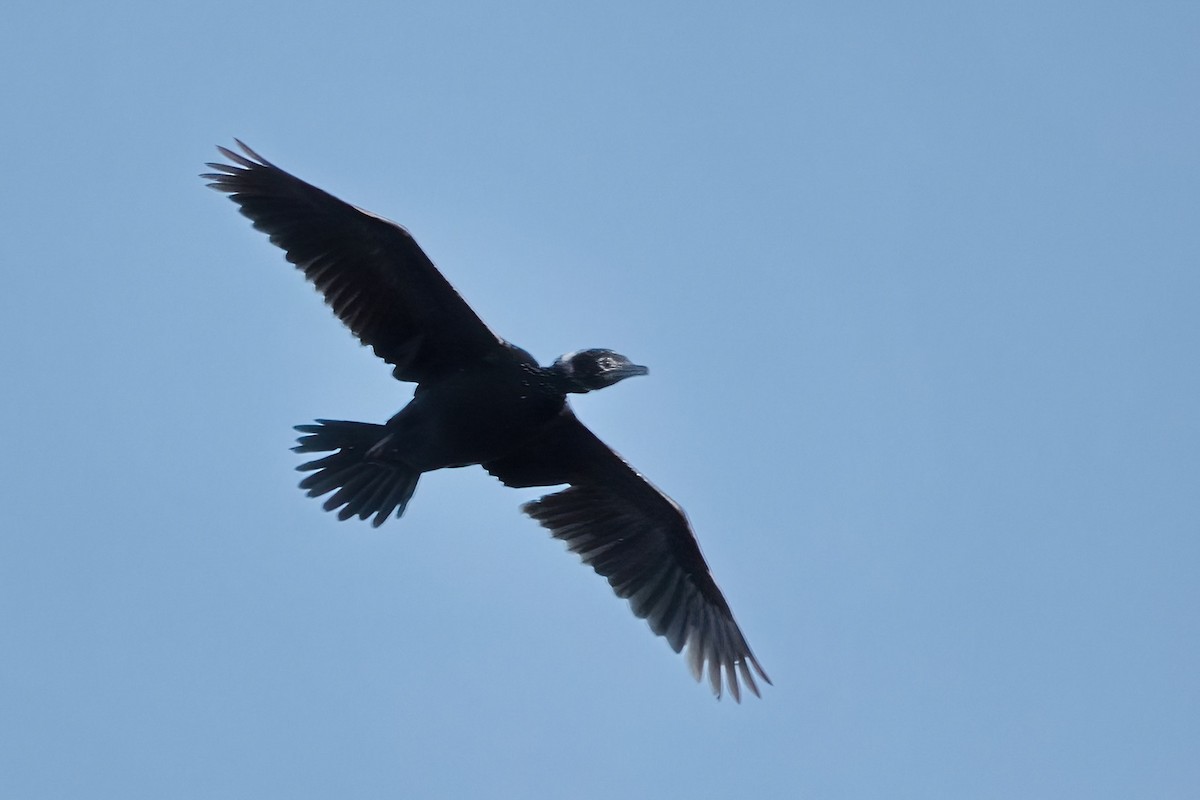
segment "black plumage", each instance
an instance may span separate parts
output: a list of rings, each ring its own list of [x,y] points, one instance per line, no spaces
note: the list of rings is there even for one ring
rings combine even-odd
[[[371,517],[376,527],[393,514],[401,516],[423,471],[478,464],[510,487],[569,486],[522,507],[608,581],[619,596],[679,653],[686,646],[689,666],[698,681],[705,671],[718,698],[724,686],[740,701],[739,677],[757,696],[756,676],[770,682],[745,640],[707,566],[682,509],[640,475],[577,420],[565,399],[567,394],[591,391],[648,371],[611,350],[591,349],[566,354],[544,369],[528,353],[496,336],[462,299],[403,227],[346,203],[274,166],[239,141],[243,154],[218,148],[229,163],[210,163],[209,186],[230,195],[241,211],[304,273],[351,331],[392,367],[396,379],[417,383],[412,401],[384,425],[327,419],[300,426],[299,453],[328,453],[297,468],[309,473],[299,484],[311,497],[330,495],[323,505],[342,519]]]

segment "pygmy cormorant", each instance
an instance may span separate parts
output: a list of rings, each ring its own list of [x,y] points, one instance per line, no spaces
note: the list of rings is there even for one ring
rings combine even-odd
[[[544,369],[530,354],[495,335],[442,276],[405,228],[347,203],[283,171],[238,141],[244,155],[218,147],[229,163],[210,163],[209,186],[229,195],[258,230],[263,231],[312,282],[342,322],[392,368],[395,379],[417,383],[413,399],[385,424],[327,420],[299,426],[298,453],[331,453],[298,466],[309,474],[299,484],[313,498],[333,492],[323,505],[343,520],[356,516],[378,526],[393,513],[402,515],[422,472],[478,464],[510,487],[569,486],[521,506],[602,576],[677,653],[687,646],[687,661],[697,681],[706,669],[713,692],[720,698],[723,684],[740,701],[739,676],[757,696],[756,676],[770,682],[746,642],[708,568],[682,509],[622,460],[575,417],[565,395],[599,389],[649,370],[608,349],[588,349],[566,354]]]

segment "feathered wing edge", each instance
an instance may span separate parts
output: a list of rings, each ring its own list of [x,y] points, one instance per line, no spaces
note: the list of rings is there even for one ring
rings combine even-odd
[[[326,304],[361,342],[372,347],[378,356],[393,366],[396,379],[415,382],[506,351],[503,341],[490,330],[439,271],[405,228],[380,216],[351,205],[279,168],[237,139],[242,154],[221,146],[217,149],[229,162],[209,162],[212,172],[202,174],[212,188],[229,196],[257,229],[267,234],[324,297]]]
[[[521,509],[545,527],[608,581],[618,596],[628,600],[635,615],[646,620],[655,633],[665,638],[676,653],[687,647],[686,660],[695,679],[700,682],[706,669],[713,694],[720,699],[724,685],[738,703],[741,698],[739,677],[756,696],[760,696],[754,673],[769,685],[771,681],[755,657],[718,590],[716,600],[704,594],[670,549],[670,537],[656,520],[650,519],[619,497],[586,485],[577,485],[523,505]]]

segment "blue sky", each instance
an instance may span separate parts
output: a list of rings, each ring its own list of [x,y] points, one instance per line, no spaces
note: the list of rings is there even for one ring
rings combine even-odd
[[[0,796],[19,798],[730,797],[1185,798],[1200,788],[1200,320],[1200,10],[1192,3],[335,4],[16,4],[0,30],[5,290],[0,296],[3,531],[0,535]],[[302,178],[404,224],[493,329],[547,361],[570,349],[606,345],[652,367],[651,375],[575,403],[589,426],[687,509],[712,568],[774,684],[760,701],[717,702],[599,579],[516,509],[536,492],[508,490],[476,468],[426,476],[405,518],[380,528],[339,522],[296,489],[291,426],[318,417],[383,420],[409,395],[336,321],[278,252],[195,176],[235,135]]]

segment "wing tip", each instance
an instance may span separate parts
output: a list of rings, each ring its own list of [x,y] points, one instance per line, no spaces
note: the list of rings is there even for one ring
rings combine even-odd
[[[215,146],[218,152],[227,162],[206,162],[206,166],[215,171],[210,173],[201,173],[199,177],[208,181],[207,185],[214,190],[228,192],[236,191],[240,186],[237,182],[238,177],[247,172],[264,168],[278,170],[276,166],[235,136],[234,141],[242,153],[221,145]]]
[[[702,682],[707,671],[708,682],[715,698],[719,701],[727,691],[736,703],[741,704],[743,684],[757,699],[762,697],[755,674],[767,685],[774,685],[771,680],[741,635],[735,624],[732,630],[722,628],[706,631],[704,627],[694,627],[687,639],[685,658],[693,678],[698,682]]]

